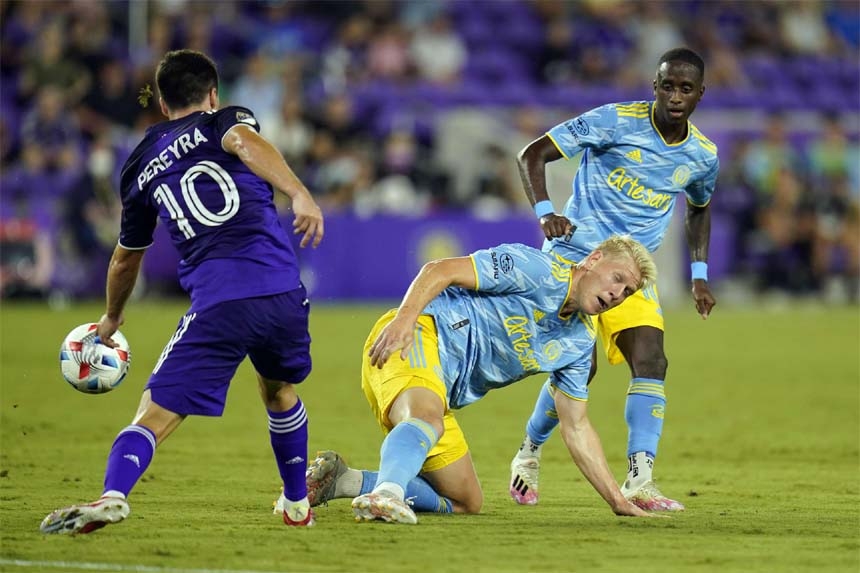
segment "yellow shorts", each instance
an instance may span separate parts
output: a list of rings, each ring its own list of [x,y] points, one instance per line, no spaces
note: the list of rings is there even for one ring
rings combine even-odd
[[[436,393],[446,406],[444,418],[444,434],[430,451],[422,467],[423,472],[436,471],[451,464],[468,453],[468,446],[463,433],[452,413],[447,407],[447,388],[442,378],[442,371],[439,359],[437,332],[433,318],[428,315],[420,316],[417,325],[413,345],[406,360],[401,359],[399,353],[392,355],[382,369],[370,365],[368,354],[369,350],[382,328],[394,318],[397,310],[390,310],[376,322],[365,344],[362,359],[362,388],[378,423],[386,435],[393,427],[388,418],[389,409],[397,397],[405,390],[412,387],[424,387]]]
[[[664,331],[664,320],[656,284],[647,288],[639,290],[617,307],[598,315],[598,334],[600,338],[609,363],[615,365],[626,361],[616,343],[616,338],[621,331],[640,326],[650,326]],[[566,258],[557,253],[553,253],[557,260],[566,264],[577,264]]]
[[[614,365],[624,362],[624,358],[616,343],[616,338],[621,331],[634,327],[645,326],[651,326],[664,331],[664,320],[656,285],[637,291],[620,305],[603,313],[598,316],[599,335],[609,363]]]

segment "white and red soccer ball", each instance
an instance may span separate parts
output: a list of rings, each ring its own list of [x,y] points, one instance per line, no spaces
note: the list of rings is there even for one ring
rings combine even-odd
[[[111,338],[118,344],[118,348],[111,348],[97,341],[97,323],[87,323],[76,327],[65,337],[60,350],[60,365],[62,374],[66,381],[79,392],[99,394],[111,391],[122,382],[128,371],[131,356],[128,341],[118,330]]]

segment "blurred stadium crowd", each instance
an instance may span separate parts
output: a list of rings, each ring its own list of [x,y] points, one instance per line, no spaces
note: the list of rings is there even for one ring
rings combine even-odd
[[[756,288],[817,296],[833,277],[846,277],[851,295],[856,297],[860,244],[860,147],[860,3],[853,1],[612,0],[306,1],[154,1],[38,0],[0,2],[0,229],[3,297],[98,293],[118,228],[117,171],[147,126],[163,119],[152,95],[154,68],[164,51],[184,47],[202,50],[217,60],[222,76],[221,101],[251,107],[269,137],[328,211],[425,216],[437,210],[466,209],[482,219],[527,211],[513,159],[522,146],[556,123],[605,102],[649,99],[656,60],[668,48],[687,44],[705,57],[707,93],[693,121],[719,145],[722,169],[712,209],[731,242],[734,275],[749,277]],[[568,191],[572,169],[552,182],[560,198]]]

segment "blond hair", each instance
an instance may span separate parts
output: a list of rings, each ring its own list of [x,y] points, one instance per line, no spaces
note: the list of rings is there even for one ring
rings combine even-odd
[[[656,265],[649,251],[639,242],[628,235],[612,235],[597,246],[595,250],[601,251],[603,255],[615,258],[630,258],[639,270],[641,276],[638,285],[638,289],[643,289],[656,283],[657,275]]]

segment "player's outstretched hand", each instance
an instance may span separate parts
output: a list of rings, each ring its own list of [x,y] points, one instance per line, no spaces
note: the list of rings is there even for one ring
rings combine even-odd
[[[384,365],[392,354],[400,349],[400,356],[401,360],[406,360],[413,343],[414,322],[406,320],[399,320],[396,318],[387,325],[381,331],[372,345],[368,353],[371,365],[382,369]]]
[[[324,234],[324,229],[323,216],[320,208],[313,200],[309,194],[302,193],[292,198],[292,206],[295,216],[293,224],[294,230],[294,234],[304,234],[299,244],[302,248],[306,247],[309,243],[315,248],[320,244]]]
[[[712,309],[716,305],[716,301],[710,290],[707,281],[701,280],[693,280],[692,292],[697,311],[703,319],[707,319]]]
[[[560,237],[564,237],[569,240],[576,228],[569,219],[561,215],[551,213],[540,218],[540,224],[546,238],[549,240]]]
[[[650,513],[643,510],[629,501],[625,500],[626,503],[612,509],[617,516],[641,517],[669,517],[665,515]]]
[[[112,339],[113,334],[120,328],[124,321],[122,316],[118,319],[109,318],[107,314],[103,314],[98,324],[97,335],[101,343],[111,348],[115,348],[119,345]]]

